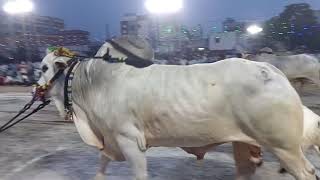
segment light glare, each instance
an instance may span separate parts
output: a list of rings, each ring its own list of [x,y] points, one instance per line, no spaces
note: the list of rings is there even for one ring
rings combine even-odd
[[[147,10],[151,13],[158,14],[166,14],[175,13],[179,11],[183,8],[183,0],[148,0],[145,2],[145,6]]]
[[[3,7],[3,10],[8,13],[11,14],[27,13],[32,11],[34,7],[32,2],[29,0],[10,0],[12,1],[8,1]]]
[[[261,26],[256,25],[252,25],[248,27],[247,30],[250,34],[253,34],[251,35],[257,34],[263,31],[263,28],[259,27]]]

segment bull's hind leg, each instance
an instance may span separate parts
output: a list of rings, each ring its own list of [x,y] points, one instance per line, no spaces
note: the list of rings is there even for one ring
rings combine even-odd
[[[141,150],[138,144],[137,139],[132,137],[128,137],[124,135],[117,135],[117,140],[119,147],[125,158],[128,161],[132,168],[135,175],[135,179],[138,180],[147,180],[147,166],[145,152]]]
[[[105,180],[106,173],[105,175],[105,173],[107,166],[111,160],[102,153],[101,152],[100,162],[100,166],[96,175],[95,180]]]
[[[274,152],[274,153],[279,159],[281,163],[282,168],[283,167],[298,180],[314,180],[318,179],[315,174],[315,172],[314,168],[311,164],[305,157],[300,147],[297,147],[293,149],[280,149],[280,148],[271,150]]]
[[[233,145],[233,151],[236,167],[236,180],[250,180],[254,174],[256,170],[256,167],[259,166],[259,163],[256,163],[251,160],[252,157],[251,150],[253,146],[251,145],[239,142],[234,142]]]

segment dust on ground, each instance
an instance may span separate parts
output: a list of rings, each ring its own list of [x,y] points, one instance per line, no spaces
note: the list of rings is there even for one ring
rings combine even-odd
[[[31,86],[0,86],[0,93],[9,93],[7,92],[14,93],[26,93],[31,92],[31,91],[33,87]]]

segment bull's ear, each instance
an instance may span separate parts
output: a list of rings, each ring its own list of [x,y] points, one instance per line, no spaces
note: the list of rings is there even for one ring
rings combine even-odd
[[[59,69],[65,69],[67,66],[67,61],[63,58],[57,58],[54,62],[55,66]]]

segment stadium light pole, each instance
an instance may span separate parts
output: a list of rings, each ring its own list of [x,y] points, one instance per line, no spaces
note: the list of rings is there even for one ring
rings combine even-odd
[[[183,0],[146,0],[145,2],[145,6],[148,11],[153,14],[171,14],[179,12],[183,7]]]
[[[170,15],[178,13],[182,10],[184,0],[145,0],[145,8],[155,19],[156,31],[157,31],[155,35],[156,43],[155,47],[157,47],[160,36],[160,18],[161,16]],[[180,44],[180,39],[179,42]]]
[[[34,5],[32,1],[28,0],[11,0],[9,1],[8,1],[3,5],[3,9],[6,13],[11,14],[22,14],[32,12],[34,8]]]
[[[262,32],[263,30],[263,28],[257,25],[251,25],[247,28],[247,32],[251,35],[256,35]]]
[[[9,0],[7,1],[6,1],[2,8],[4,12],[10,15],[20,15],[23,17],[23,21],[24,21],[22,29],[23,37],[25,37],[25,15],[28,13],[32,12],[34,9],[34,2],[33,4],[32,0]],[[28,59],[29,57],[30,59],[30,54],[28,50],[26,53]],[[12,44],[10,45],[17,47],[16,41]],[[13,32],[14,31],[10,31],[11,33],[11,36],[14,37],[15,35],[16,34],[12,34]]]

